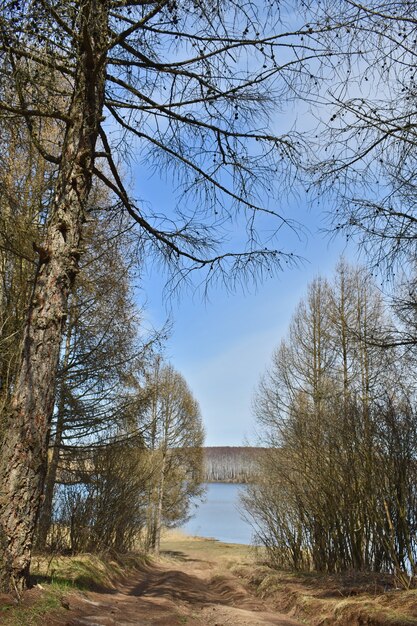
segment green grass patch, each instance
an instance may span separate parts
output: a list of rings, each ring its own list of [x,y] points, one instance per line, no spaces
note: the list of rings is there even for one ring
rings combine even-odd
[[[62,589],[54,585],[49,588],[42,590],[29,591],[21,604],[11,603],[0,603],[0,623],[3,626],[41,626],[44,622],[45,616],[54,613],[64,612],[65,610],[61,605]]]

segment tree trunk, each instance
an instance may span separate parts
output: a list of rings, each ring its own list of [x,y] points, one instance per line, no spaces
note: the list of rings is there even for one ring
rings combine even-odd
[[[40,506],[47,460],[48,437],[54,402],[56,375],[69,294],[78,268],[81,234],[85,210],[91,185],[96,142],[102,113],[104,94],[106,49],[108,41],[108,3],[104,0],[79,0],[76,23],[77,30],[74,42],[77,53],[72,99],[69,108],[67,129],[64,138],[54,200],[44,243],[38,248],[39,264],[24,334],[21,358],[16,384],[6,417],[7,427],[0,463],[0,556],[2,563],[0,578],[0,591],[21,591],[28,583],[33,537]]]
[[[164,448],[163,453],[160,480],[158,487],[158,498],[156,510],[155,527],[155,534],[153,550],[158,555],[160,551],[160,547],[162,524],[163,501],[164,495],[165,486],[166,458],[167,452]]]
[[[71,321],[66,331],[65,346],[65,351],[62,366],[62,378],[59,385],[57,408],[56,427],[53,445],[45,482],[43,502],[41,507],[37,531],[36,544],[37,549],[45,551],[48,533],[51,525],[53,497],[58,467],[64,427],[65,417],[64,413],[65,409],[66,383],[66,369],[68,365],[70,354],[72,327]]]

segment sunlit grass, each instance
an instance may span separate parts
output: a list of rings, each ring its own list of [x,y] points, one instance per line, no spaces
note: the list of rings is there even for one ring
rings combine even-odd
[[[139,555],[126,556],[118,559],[100,558],[99,556],[87,554],[87,555],[49,557],[41,555],[35,556],[32,563],[32,576],[33,588],[24,595],[21,603],[14,602],[11,598],[0,601],[0,626],[44,626],[46,615],[63,613],[67,610],[63,605],[63,600],[67,594],[74,592],[98,589],[114,589],[118,581],[130,571],[144,563],[146,559]]]
[[[184,533],[178,530],[169,530],[164,533],[161,540],[161,556],[173,554],[172,555],[181,558],[181,554],[187,554],[195,558],[218,561],[253,561],[254,557],[254,549],[250,546],[242,544],[223,543],[214,539],[205,538],[185,535]]]
[[[0,623],[3,626],[39,626],[44,623],[44,618],[52,612],[61,611],[65,610],[61,605],[61,601],[62,593],[67,589],[55,583],[42,591],[29,605],[25,604],[16,604],[12,602],[0,604]]]
[[[261,564],[251,565],[240,563],[233,568],[233,573],[247,580],[258,596],[270,602],[280,611],[289,612],[299,620],[313,626],[321,624],[331,624],[335,626],[357,626],[361,624],[372,624],[376,626],[417,626],[417,590],[400,590],[389,584],[389,577],[369,572],[331,575],[309,572],[278,571]]]

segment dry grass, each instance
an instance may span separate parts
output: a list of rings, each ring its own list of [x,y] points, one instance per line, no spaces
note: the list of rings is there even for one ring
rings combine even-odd
[[[259,596],[271,602],[277,610],[286,612],[312,626],[417,626],[417,590],[403,591],[395,588],[391,577],[369,574],[334,576],[314,574],[299,574],[275,571],[265,566],[249,567],[245,563],[234,567],[234,572],[246,578],[256,590]]]
[[[214,539],[210,539],[186,535],[182,532],[178,530],[166,530],[162,536],[161,545],[161,556],[168,555],[174,555],[181,558],[181,554],[188,555],[192,557],[211,562],[217,562],[224,566],[239,562],[255,562],[254,549],[247,545],[223,543]]]
[[[237,544],[226,544],[213,540],[196,537],[187,537],[177,531],[170,531],[165,535],[162,545],[163,550],[167,553],[177,554],[181,552],[195,558],[215,562],[220,567],[229,568],[243,580],[247,581],[260,597],[273,605],[275,609],[289,614],[310,626],[417,626],[417,590],[404,591],[395,589],[395,583],[392,577],[367,574],[339,576],[329,576],[314,574],[298,574],[287,572],[278,572],[260,563],[263,555],[249,546]]]

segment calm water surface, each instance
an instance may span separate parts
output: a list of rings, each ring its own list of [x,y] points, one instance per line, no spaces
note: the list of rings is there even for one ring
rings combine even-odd
[[[181,528],[188,534],[204,537],[214,538],[224,542],[234,543],[251,544],[252,528],[242,517],[238,509],[239,505],[239,493],[242,489],[243,485],[216,483],[210,483],[206,485],[206,500],[198,506],[192,519],[185,525]]]

